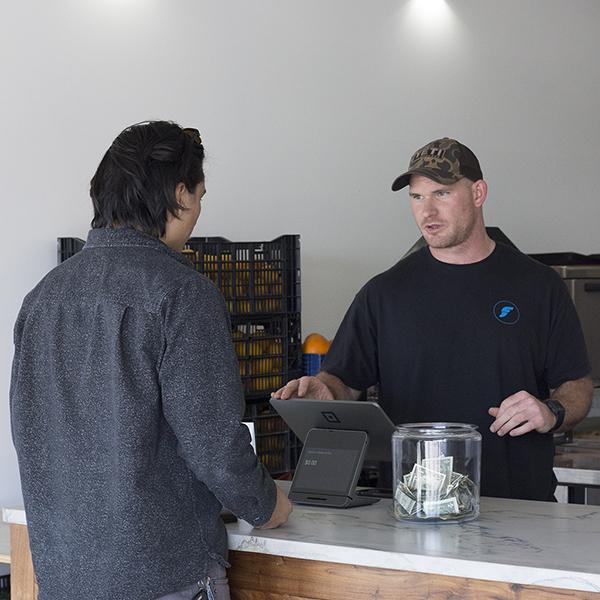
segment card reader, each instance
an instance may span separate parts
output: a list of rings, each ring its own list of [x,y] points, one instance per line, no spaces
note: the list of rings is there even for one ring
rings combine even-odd
[[[332,429],[311,429],[307,434],[288,497],[295,503],[333,507],[346,508],[377,503],[378,498],[357,496],[356,487],[361,471],[368,444],[368,435],[363,431],[356,431]]]

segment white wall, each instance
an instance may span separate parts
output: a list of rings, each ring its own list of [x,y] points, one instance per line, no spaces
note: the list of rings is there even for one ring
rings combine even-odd
[[[600,91],[600,3],[595,0],[449,0],[440,7],[440,0],[293,0],[24,0],[3,4],[0,20],[0,105],[1,109],[0,170],[4,230],[0,239],[2,290],[0,297],[0,497],[0,506],[21,502],[16,463],[10,440],[7,402],[12,351],[12,325],[23,295],[54,265],[56,236],[85,236],[91,215],[87,184],[107,146],[123,126],[145,119],[164,118],[200,128],[208,151],[207,180],[208,194],[195,235],[223,235],[235,240],[270,239],[285,232],[302,234],[303,332],[317,330],[332,337],[356,290],[372,275],[392,265],[418,237],[404,193],[392,194],[390,183],[405,168],[412,151],[429,140],[446,135],[460,138],[478,154],[491,189],[486,213],[488,224],[500,226],[522,250],[600,252],[597,182]],[[427,18],[414,12],[419,7],[433,11]]]

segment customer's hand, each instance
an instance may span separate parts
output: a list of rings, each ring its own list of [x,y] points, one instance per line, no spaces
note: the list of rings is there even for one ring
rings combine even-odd
[[[261,529],[269,529],[276,528],[285,523],[293,509],[291,502],[283,491],[277,486],[277,499],[275,508],[269,521],[263,525],[256,528]]]
[[[304,376],[299,379],[290,380],[286,385],[271,394],[272,397],[283,399],[288,399],[292,397],[307,397],[312,399],[325,400],[333,400],[334,396],[328,386],[318,378],[313,376]]]
[[[511,436],[519,436],[534,430],[543,433],[547,432],[555,425],[556,417],[544,403],[524,390],[522,390],[504,399],[499,407],[492,407],[487,411],[495,419],[490,427],[490,431],[502,436],[508,433]]]

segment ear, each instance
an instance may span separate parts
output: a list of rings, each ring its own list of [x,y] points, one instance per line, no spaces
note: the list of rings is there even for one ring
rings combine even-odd
[[[177,208],[174,215],[171,211],[167,211],[166,219],[168,223],[176,219],[179,219],[179,215],[181,211],[186,209],[188,205],[187,203],[189,194],[185,185],[183,182],[179,182],[175,188],[175,197],[177,204],[184,208]]]
[[[474,203],[475,207],[480,208],[482,207],[486,199],[488,190],[487,183],[482,179],[477,181],[472,184],[473,198]]]
[[[175,197],[178,204],[182,206],[187,207],[187,196],[188,194],[186,186],[183,182],[179,182],[175,188]]]

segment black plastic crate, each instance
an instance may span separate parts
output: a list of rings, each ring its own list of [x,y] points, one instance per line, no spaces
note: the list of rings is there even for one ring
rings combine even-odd
[[[301,376],[302,372],[300,321],[300,314],[262,316],[255,318],[232,317],[232,336],[236,353],[239,359],[241,376],[246,399],[263,398],[283,385],[290,379]]]
[[[81,250],[85,244],[85,241],[79,238],[57,238],[57,260],[58,264],[63,262]]]
[[[200,237],[190,238],[184,250],[198,271],[204,274],[217,284],[224,296],[231,315],[286,313],[300,313],[300,235],[283,235],[271,241],[234,242],[218,237]]]
[[[280,477],[291,477],[296,466],[301,449],[301,444],[297,438],[282,419],[267,401],[247,404],[244,420],[253,422],[255,426],[256,444],[257,455],[259,459],[273,476]]]
[[[0,600],[10,600],[10,574],[0,576]]]

